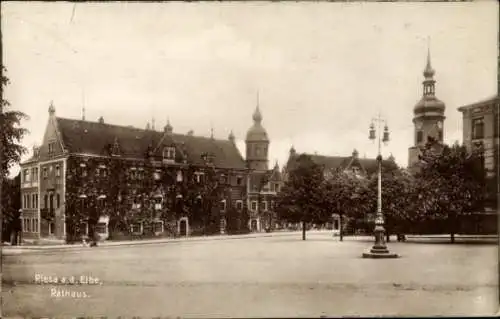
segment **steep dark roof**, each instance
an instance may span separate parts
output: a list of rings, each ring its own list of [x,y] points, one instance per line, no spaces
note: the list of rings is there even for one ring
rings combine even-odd
[[[321,166],[326,170],[334,170],[339,168],[344,169],[354,160],[353,156],[341,157],[343,156],[326,156],[322,155],[302,153],[308,156],[313,160],[313,162]],[[376,173],[378,168],[376,159],[366,158],[359,158],[355,159],[361,164],[362,168],[366,169],[367,174],[371,174]],[[288,171],[295,169],[297,163],[297,159],[302,154],[297,154],[294,156],[289,157],[288,162],[286,167]],[[389,160],[383,160],[383,166],[390,165],[397,165]]]
[[[109,147],[114,144],[115,140],[118,142],[120,148],[121,156],[129,158],[145,158],[149,149],[155,148],[162,139],[165,133],[151,130],[147,130],[126,126],[121,126],[102,123],[79,120],[61,118],[57,118],[58,127],[61,134],[64,146],[71,153],[81,153],[97,155],[108,155]],[[246,168],[246,164],[242,156],[236,146],[230,141],[214,139],[205,137],[193,136],[172,133],[171,139],[177,147],[186,153],[188,163],[203,165],[202,153],[210,153],[214,155],[214,163],[216,167],[227,168],[242,169]]]

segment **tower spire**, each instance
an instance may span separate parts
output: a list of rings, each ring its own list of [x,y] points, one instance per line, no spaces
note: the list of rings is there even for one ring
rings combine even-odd
[[[260,124],[262,120],[262,115],[260,111],[260,96],[259,91],[257,91],[257,95],[256,108],[253,115],[253,119],[255,124]]]
[[[427,61],[426,66],[424,72],[424,77],[427,78],[431,79],[434,76],[435,72],[433,68],[432,67],[431,63],[430,44],[430,37],[428,37],[428,44]]]

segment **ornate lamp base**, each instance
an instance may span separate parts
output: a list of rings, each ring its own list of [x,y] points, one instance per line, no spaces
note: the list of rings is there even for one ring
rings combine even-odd
[[[375,243],[371,250],[368,252],[363,253],[362,257],[365,258],[381,259],[388,258],[398,258],[399,256],[398,254],[390,252],[385,244],[384,235],[384,229],[382,225],[377,225],[375,229]]]

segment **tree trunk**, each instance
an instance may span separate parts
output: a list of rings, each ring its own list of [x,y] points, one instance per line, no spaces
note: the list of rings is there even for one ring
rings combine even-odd
[[[390,242],[390,234],[386,229],[386,242]]]
[[[306,223],[304,220],[302,223],[302,240],[304,240],[305,242],[306,238]]]
[[[343,241],[343,214],[340,214],[339,217],[339,235],[340,241]]]

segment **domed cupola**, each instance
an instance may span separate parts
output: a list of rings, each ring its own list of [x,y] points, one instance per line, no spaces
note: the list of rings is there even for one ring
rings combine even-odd
[[[267,142],[269,141],[267,133],[265,129],[262,125],[262,114],[261,114],[259,106],[257,104],[257,106],[252,117],[254,122],[253,126],[248,130],[246,137],[246,141],[249,142],[256,142],[263,141]]]
[[[431,67],[430,51],[428,51],[427,62],[426,66],[423,73],[424,77],[423,86],[423,95],[419,102],[414,106],[414,112],[415,118],[422,117],[430,115],[438,116],[444,116],[445,108],[445,104],[435,96],[435,82],[434,78],[435,70]]]

